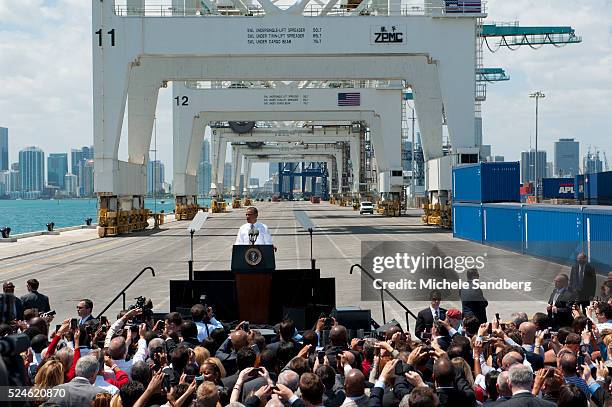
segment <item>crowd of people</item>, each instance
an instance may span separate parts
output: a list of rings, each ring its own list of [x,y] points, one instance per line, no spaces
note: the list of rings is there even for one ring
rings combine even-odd
[[[10,372],[35,389],[53,389],[58,391],[39,393],[29,402],[33,405],[55,406],[136,407],[153,406],[242,407],[334,407],[517,406],[612,406],[612,300],[586,301],[572,290],[584,286],[585,270],[579,267],[575,274],[580,284],[572,286],[570,276],[558,274],[547,308],[530,316],[518,311],[503,320],[498,314],[487,320],[486,305],[470,304],[459,309],[442,307],[444,300],[439,292],[432,290],[430,306],[419,313],[414,335],[397,324],[364,337],[350,337],[351,331],[330,317],[321,317],[311,329],[299,333],[293,321],[286,319],[275,325],[274,336],[267,336],[244,320],[233,327],[216,319],[213,307],[194,303],[188,316],[172,312],[157,320],[142,308],[124,310],[113,320],[93,318],[94,302],[85,298],[76,303],[75,318],[66,319],[52,329],[54,317],[47,297],[38,292],[39,282],[33,279],[27,282],[28,294],[20,298],[14,296],[14,284],[4,282],[0,310],[4,322],[0,327],[0,337],[22,333],[30,339],[30,347],[21,355],[19,372]],[[610,279],[603,284],[602,294],[609,293],[612,283]]]

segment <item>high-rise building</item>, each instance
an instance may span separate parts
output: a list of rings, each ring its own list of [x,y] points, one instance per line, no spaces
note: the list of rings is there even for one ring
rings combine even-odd
[[[249,180],[249,187],[251,186],[255,186],[259,187],[259,178],[255,177],[251,177]]]
[[[210,143],[208,140],[204,139],[202,145],[202,151],[201,162],[210,163]]]
[[[496,155],[492,157],[491,156],[491,161],[494,162],[503,162],[505,161],[505,157],[504,156]]]
[[[546,173],[545,177],[548,178],[553,178],[554,176],[554,166],[553,162],[547,162],[546,165]]]
[[[94,195],[94,160],[86,160],[84,159],[79,162],[78,169],[78,186],[79,196],[84,197],[90,197]]]
[[[74,197],[78,196],[78,176],[71,173],[68,173],[64,175],[64,190],[66,195],[70,197]]]
[[[7,196],[10,191],[10,172],[8,171],[0,171],[0,197],[4,197],[6,194]]]
[[[71,149],[71,173],[78,176],[78,169],[79,163],[83,158],[83,151],[80,149]]]
[[[198,194],[202,196],[208,196],[210,192],[212,179],[212,166],[210,162],[201,162],[198,171],[197,176]]]
[[[67,153],[49,153],[47,160],[47,184],[51,186],[56,186],[60,188],[60,189],[64,189],[64,177],[68,172],[68,157]]]
[[[232,172],[232,164],[227,162],[224,165],[224,181],[223,183],[224,191],[229,192],[231,187],[232,179],[231,180]]]
[[[19,166],[21,182],[21,192],[42,192],[45,184],[44,157],[44,153],[39,147],[32,146],[19,151]]]
[[[19,163],[12,163],[10,167],[9,174],[10,179],[9,182],[10,187],[8,191],[16,194],[20,192],[21,190],[21,181],[19,167]]]
[[[521,154],[521,159],[520,163],[521,169],[521,182],[526,183],[531,181],[535,181],[535,171],[536,159],[535,150],[528,151],[530,152],[524,151]],[[546,165],[547,161],[546,156],[546,151],[542,150],[538,150],[537,163],[537,169],[538,181],[546,177]]]
[[[562,138],[554,143],[554,175],[557,177],[572,177],[579,174],[579,143],[572,138]]]
[[[153,195],[153,194],[160,195],[164,194],[165,167],[166,166],[159,160],[148,161],[147,170],[147,190],[148,194]]]
[[[94,147],[92,146],[86,146],[82,147],[82,158],[86,160],[93,160],[94,158]]]
[[[8,144],[8,128],[0,127],[0,171],[8,171],[9,167]]]
[[[273,178],[274,174],[278,173],[278,162],[270,162],[269,165],[269,173],[268,177],[270,178]]]
[[[590,149],[585,155],[583,161],[584,173],[586,174],[590,173],[603,172],[603,163],[600,158],[599,151]]]

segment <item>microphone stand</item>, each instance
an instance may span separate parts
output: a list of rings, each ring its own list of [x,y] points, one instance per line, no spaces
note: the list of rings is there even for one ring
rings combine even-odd
[[[308,228],[308,230],[310,237],[310,254],[311,268],[313,271],[316,269],[315,262],[316,264],[316,259],[313,258],[313,228]]]

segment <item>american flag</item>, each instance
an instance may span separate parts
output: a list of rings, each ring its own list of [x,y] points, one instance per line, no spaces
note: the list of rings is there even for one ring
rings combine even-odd
[[[360,93],[356,92],[352,93],[338,93],[338,106],[360,106]]]

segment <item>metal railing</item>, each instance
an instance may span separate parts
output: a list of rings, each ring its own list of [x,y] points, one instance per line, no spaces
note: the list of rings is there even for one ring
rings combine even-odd
[[[455,16],[486,13],[486,1],[477,6],[474,1],[448,1],[444,4],[437,6],[426,6],[422,3],[403,4],[399,12],[394,12],[369,6],[356,8],[351,8],[338,4],[326,11],[326,16],[412,16],[451,15]],[[203,8],[177,8],[167,5],[155,5],[151,4],[144,7],[129,7],[125,5],[115,5],[114,10],[116,15],[123,17],[127,16],[148,17],[175,17],[240,16],[263,17],[266,13],[262,6],[249,6],[247,11],[236,8],[227,8],[221,7],[212,14]],[[306,7],[303,12],[304,16],[314,17],[320,16],[326,5],[313,4]]]
[[[406,326],[406,330],[409,330],[409,316],[412,316],[416,321],[417,316],[404,305],[396,296],[386,289],[381,287],[380,289],[382,317],[383,317],[383,324],[386,324],[385,301],[385,293],[397,303],[405,312]],[[365,269],[359,264],[353,264],[350,269],[350,274],[354,274],[353,273],[354,268],[359,268],[362,274],[364,274],[368,277],[373,281],[377,279],[373,276]]]
[[[99,319],[101,315],[102,315],[116,302],[119,297],[122,297],[122,309],[125,310],[126,308],[126,300],[125,293],[130,286],[146,271],[149,270],[151,271],[153,277],[155,277],[155,273],[152,267],[149,266],[142,269],[116,296],[97,316],[96,319]]]

